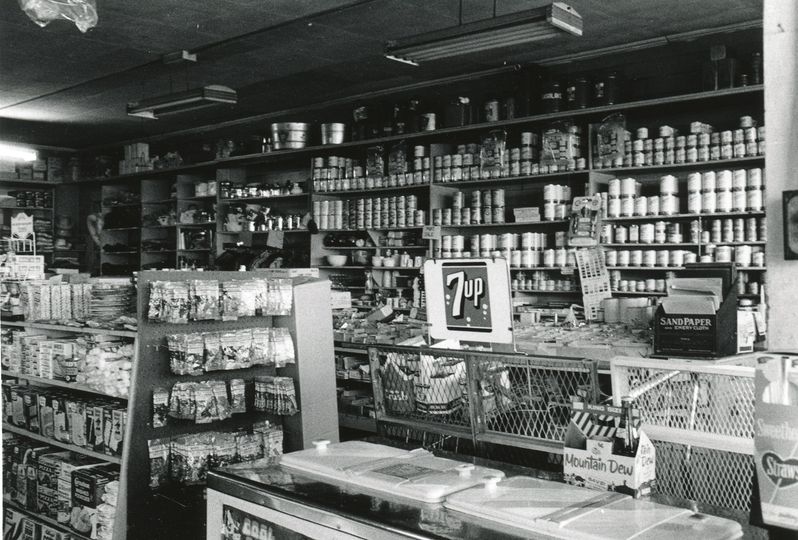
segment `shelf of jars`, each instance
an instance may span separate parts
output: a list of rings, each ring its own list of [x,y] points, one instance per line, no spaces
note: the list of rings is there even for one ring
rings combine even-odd
[[[156,169],[112,176],[80,179],[79,183],[109,183],[199,171],[205,169],[210,170],[220,167],[239,166],[248,164],[267,163],[274,161],[303,157],[334,150],[363,147],[392,142],[422,140],[461,133],[487,131],[493,129],[530,124],[538,124],[572,118],[599,119],[610,113],[660,107],[667,110],[672,110],[670,106],[710,100],[754,96],[763,93],[763,85],[756,84],[742,87],[717,90],[686,93],[672,96],[660,97],[539,114],[488,122],[480,122],[459,126],[445,127],[427,131],[420,131],[344,142],[339,144],[314,145],[296,149],[277,150],[265,153],[255,153],[204,161],[167,168]],[[236,123],[244,126],[248,119],[242,119]],[[263,121],[262,115],[257,118],[258,123]]]

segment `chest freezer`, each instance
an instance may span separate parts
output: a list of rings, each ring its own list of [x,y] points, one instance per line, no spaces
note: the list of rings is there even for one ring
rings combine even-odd
[[[722,540],[742,538],[742,530],[739,524],[733,521],[647,501],[633,499],[628,495],[612,492],[605,493],[525,476],[517,476],[506,480],[490,480],[481,487],[470,488],[448,496],[444,504],[446,508],[478,519],[509,526],[515,529],[571,540],[661,540],[697,538],[704,540]]]
[[[284,455],[280,462],[281,466],[331,482],[337,482],[379,493],[425,503],[438,503],[451,494],[483,483],[487,480],[504,478],[504,473],[497,469],[489,468],[438,457],[423,449],[402,450],[382,445],[358,441],[331,444],[327,441],[316,441],[313,448]]]

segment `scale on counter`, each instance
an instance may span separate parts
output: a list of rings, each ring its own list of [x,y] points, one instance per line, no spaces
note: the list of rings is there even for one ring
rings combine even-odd
[[[419,502],[432,503],[440,502],[450,494],[504,477],[504,473],[498,470],[438,457],[423,449],[409,451],[360,441],[352,441],[330,445],[329,441],[314,441],[315,448],[286,454],[281,458],[281,465],[324,480],[347,484]]]

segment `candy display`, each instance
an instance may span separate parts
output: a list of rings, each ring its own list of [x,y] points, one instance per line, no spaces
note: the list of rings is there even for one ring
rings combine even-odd
[[[185,324],[190,320],[235,320],[240,316],[258,316],[289,315],[293,307],[292,284],[291,279],[268,278],[219,283],[215,280],[194,280],[190,282],[172,281],[158,281],[151,284],[148,315],[149,321],[176,324]]]
[[[286,328],[276,327],[232,330],[223,332],[210,332],[198,334],[178,334],[167,336],[167,344],[172,372],[178,375],[196,375],[206,372],[246,368],[256,365],[272,365],[282,367],[295,361],[294,343],[290,331]]]
[[[263,377],[256,377],[254,383],[254,410],[261,411],[282,415],[292,415],[298,412],[296,393],[293,379],[289,377],[278,377],[267,376]]]
[[[150,464],[150,489],[159,490],[170,482],[181,485],[191,485],[204,484],[208,468],[236,463],[247,462],[265,458],[272,459],[282,455],[282,427],[266,422],[254,424],[251,433],[238,431],[234,432],[210,431],[198,434],[169,438],[153,439],[148,441]]]
[[[246,412],[246,406],[241,407],[242,389],[240,380],[236,380],[235,389],[223,381],[180,382],[174,385],[168,395],[168,416],[177,419],[190,420],[198,424],[208,423],[228,418],[234,413]],[[154,409],[157,401],[159,407],[158,411],[162,410],[160,403],[163,399],[164,390],[160,389],[153,394]],[[231,405],[233,396],[236,398],[236,411]],[[159,416],[159,428],[167,422]]]

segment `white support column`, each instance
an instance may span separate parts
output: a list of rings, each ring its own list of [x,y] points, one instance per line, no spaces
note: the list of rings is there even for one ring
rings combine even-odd
[[[793,0],[764,0],[764,56],[766,151],[766,206],[768,233],[766,250],[768,319],[768,345],[771,350],[798,350],[798,260],[784,261],[782,194],[784,190],[798,190],[798,3]]]

